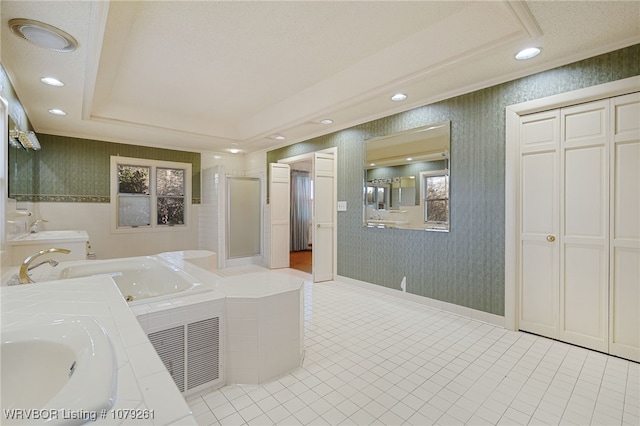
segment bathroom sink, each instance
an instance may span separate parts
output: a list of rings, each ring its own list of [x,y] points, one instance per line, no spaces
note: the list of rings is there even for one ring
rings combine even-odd
[[[2,424],[81,424],[98,418],[112,406],[115,400],[116,378],[116,361],[109,337],[99,324],[89,317],[73,317],[47,321],[35,319],[21,325],[2,327],[0,356]]]
[[[369,227],[370,226],[377,227],[375,226],[384,227],[399,227],[408,224],[408,221],[404,220],[399,221],[397,220],[383,220],[370,219],[366,221]]]
[[[75,353],[66,345],[50,341],[29,340],[2,343],[2,394],[3,408],[26,407],[42,407],[58,393],[69,380],[69,375],[70,368],[76,360]]]

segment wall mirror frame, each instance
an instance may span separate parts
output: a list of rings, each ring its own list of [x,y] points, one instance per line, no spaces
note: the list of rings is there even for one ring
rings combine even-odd
[[[363,226],[371,228],[383,228],[446,232],[450,231],[450,121],[445,121],[370,139],[365,141],[365,152],[363,194]]]

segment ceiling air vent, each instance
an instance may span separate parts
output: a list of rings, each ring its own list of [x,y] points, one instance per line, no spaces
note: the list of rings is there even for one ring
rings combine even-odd
[[[8,23],[12,32],[19,37],[33,44],[43,48],[60,52],[71,52],[76,50],[78,44],[74,37],[56,27],[38,21],[27,19],[11,19]]]

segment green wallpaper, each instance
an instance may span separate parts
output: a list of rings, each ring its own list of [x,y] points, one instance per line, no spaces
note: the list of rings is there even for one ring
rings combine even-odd
[[[10,197],[22,201],[81,202],[109,202],[110,156],[115,155],[127,157],[192,163],[192,197],[195,204],[200,202],[200,182],[201,154],[197,153],[149,147],[49,135],[37,134],[42,150],[28,152],[15,148],[9,150],[9,187]]]
[[[640,44],[624,49],[506,83],[384,118],[331,134],[269,152],[267,162],[332,147],[338,147],[338,200],[347,200],[348,212],[338,212],[338,275],[398,289],[402,278],[406,275],[408,292],[504,316],[504,264],[505,108],[509,105],[625,78],[640,74]],[[364,143],[366,139],[446,120],[451,120],[451,233],[444,233],[368,228],[362,227],[362,195]]]

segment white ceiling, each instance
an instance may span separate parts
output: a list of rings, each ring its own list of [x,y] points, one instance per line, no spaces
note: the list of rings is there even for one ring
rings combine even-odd
[[[188,150],[222,152],[235,147],[245,153],[290,144],[429,103],[600,54],[640,42],[640,1],[410,1],[58,1],[1,1],[1,60],[37,133],[41,133]],[[75,36],[80,47],[70,54],[44,50],[10,33],[7,21],[13,18],[28,18],[51,24]],[[543,47],[543,54],[529,61],[516,61],[513,56],[521,48],[533,45]],[[45,86],[39,78],[52,75],[67,84],[61,88]],[[405,92],[409,99],[399,103],[390,101],[391,94]],[[62,118],[46,112],[55,106],[69,113]],[[335,120],[330,126],[318,123],[324,117]],[[277,133],[286,137],[286,141],[272,139]]]

